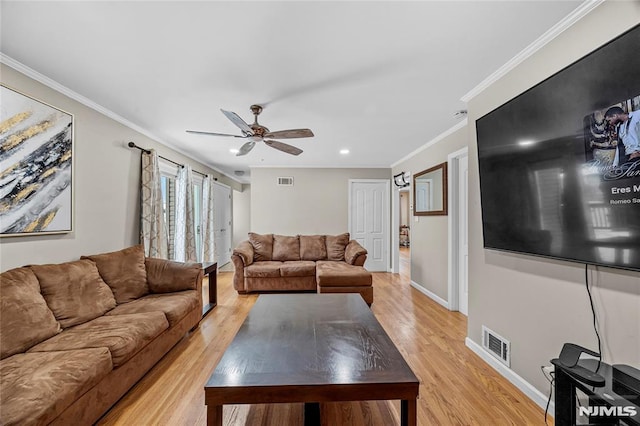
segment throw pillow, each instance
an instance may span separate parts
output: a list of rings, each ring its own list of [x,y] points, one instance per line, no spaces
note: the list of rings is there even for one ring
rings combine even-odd
[[[300,261],[300,242],[298,236],[290,236],[274,235],[273,240],[273,252],[272,259],[276,261]]]
[[[326,236],[327,259],[331,261],[345,261],[345,249],[349,241],[350,237],[349,233],[345,233],[340,235],[332,236]]]
[[[49,308],[40,292],[40,286],[35,275],[29,268],[24,267],[10,270],[0,274],[0,310],[2,317],[0,324],[0,359],[6,358],[17,353],[21,353],[35,345],[55,335],[61,330],[60,325],[56,320],[53,313]]]
[[[147,283],[147,274],[145,266],[145,257],[144,248],[141,244],[118,251],[81,257],[81,259],[90,259],[96,264],[101,277],[111,289],[115,297],[117,304],[127,303],[143,296],[149,293],[149,287]]]
[[[89,321],[102,315],[116,306],[116,302],[111,290],[100,276],[95,263],[87,258],[76,261],[58,264],[40,265],[33,265],[29,267],[36,275],[40,284],[41,292],[49,307],[62,327],[66,328]]]
[[[250,243],[254,246],[254,261],[272,261],[273,243],[273,234],[268,234],[264,235],[253,233],[248,234]]]
[[[301,260],[307,260],[311,261],[324,260],[327,258],[327,254],[326,237],[323,235],[300,235],[300,256]]]

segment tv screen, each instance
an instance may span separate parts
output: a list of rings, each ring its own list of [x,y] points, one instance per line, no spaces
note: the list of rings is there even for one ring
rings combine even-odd
[[[476,120],[484,243],[485,248],[516,252],[640,271],[640,104],[640,25],[629,31],[496,109]]]

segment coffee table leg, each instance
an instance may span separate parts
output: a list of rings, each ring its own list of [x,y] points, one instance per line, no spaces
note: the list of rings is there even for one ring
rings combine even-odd
[[[320,426],[321,422],[320,421],[320,404],[311,402],[311,403],[308,402],[304,404],[304,426]]]
[[[401,426],[417,426],[417,402],[414,398],[414,400],[401,400]]]
[[[223,405],[207,405],[207,426],[222,426],[223,420]]]

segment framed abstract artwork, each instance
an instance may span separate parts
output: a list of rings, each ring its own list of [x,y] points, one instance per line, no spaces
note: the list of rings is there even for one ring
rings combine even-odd
[[[51,234],[73,232],[73,115],[43,102],[14,90],[4,85],[0,86],[0,237]]]

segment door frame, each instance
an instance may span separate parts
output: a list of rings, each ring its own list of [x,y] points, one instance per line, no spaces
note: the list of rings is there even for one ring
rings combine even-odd
[[[221,182],[216,179],[212,184],[217,185],[229,191],[229,220],[231,224],[227,226],[228,230],[229,240],[229,246],[230,250],[233,250],[233,226],[234,228],[233,221],[233,189],[232,187]],[[220,262],[220,254],[218,251],[218,259],[215,260],[218,262],[218,267],[224,266]],[[227,263],[231,262],[231,251],[229,254],[229,260]]]
[[[384,228],[383,232],[386,243],[385,270],[390,273],[391,252],[392,254],[391,245],[391,236],[389,231],[390,225],[390,179],[348,179],[348,230],[351,237],[352,233],[352,223],[351,219],[353,206],[351,193],[353,184],[356,183],[385,183],[384,189],[385,193],[384,194],[385,205],[383,208],[383,214],[385,217],[383,218]]]
[[[450,311],[459,311],[459,283],[458,268],[460,260],[458,243],[459,241],[459,223],[460,225],[458,194],[460,186],[459,177],[459,161],[460,157],[468,156],[468,148],[466,147],[447,155],[448,168],[448,198],[449,202],[448,217],[448,307]]]

